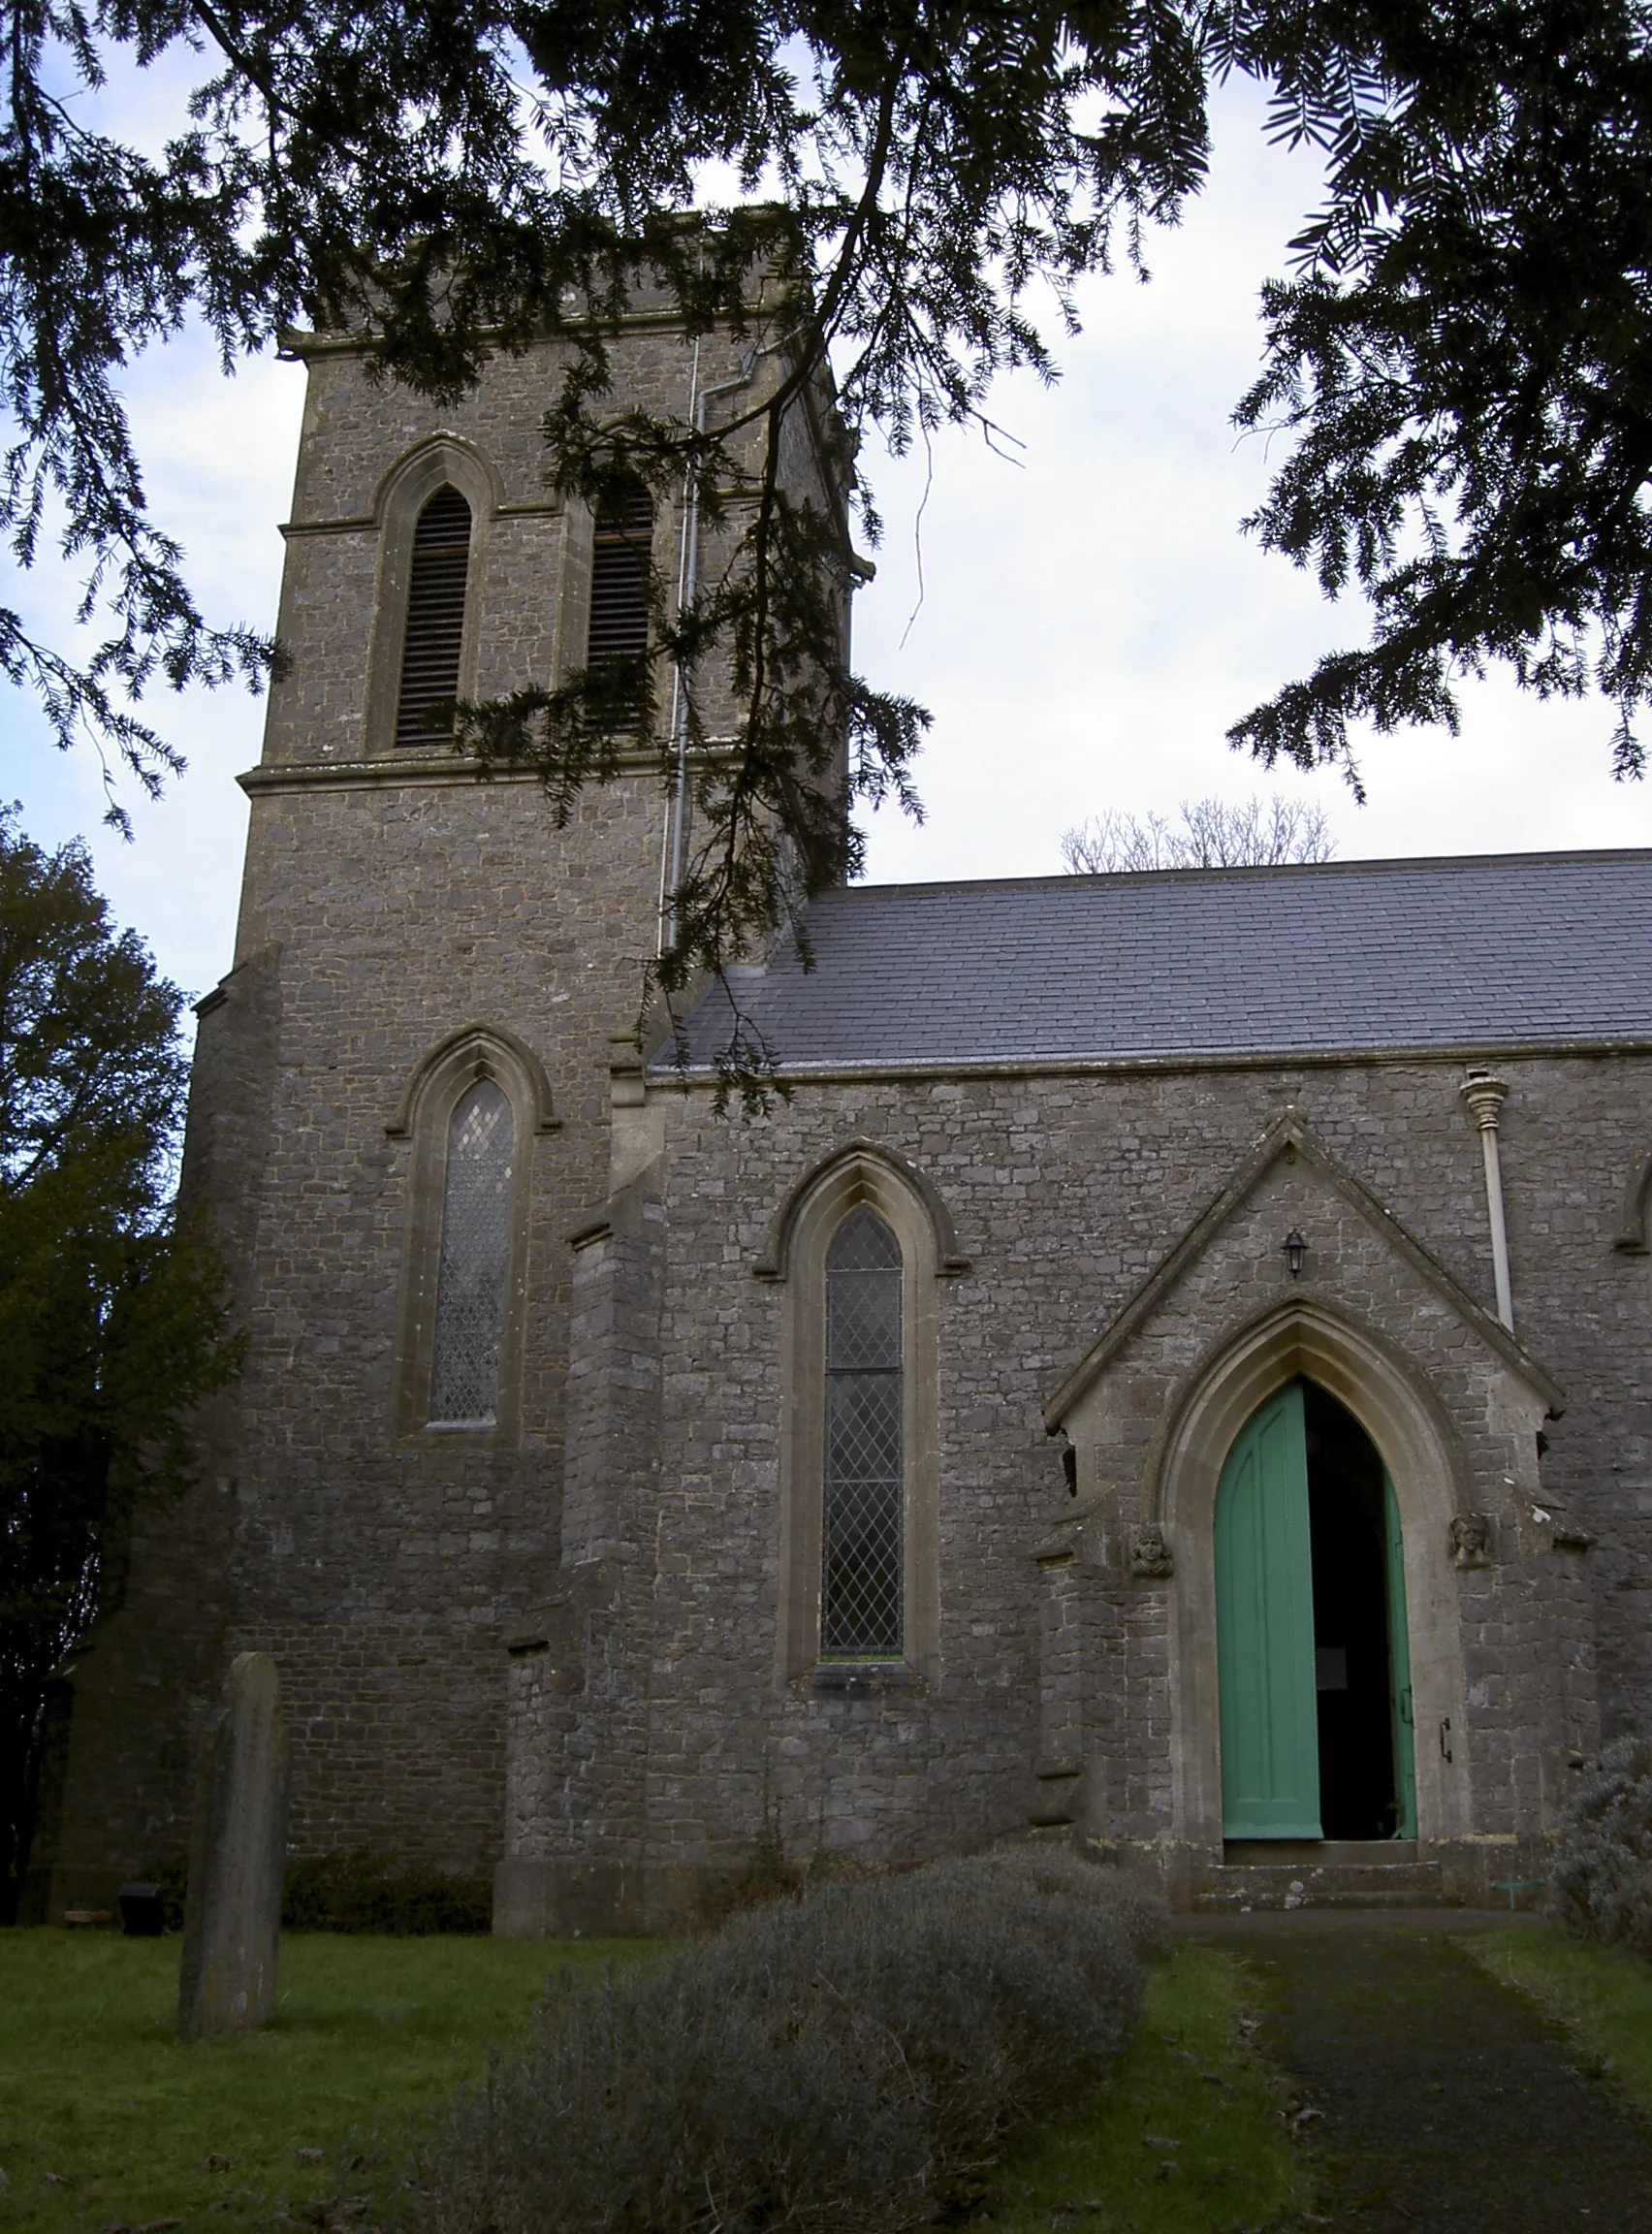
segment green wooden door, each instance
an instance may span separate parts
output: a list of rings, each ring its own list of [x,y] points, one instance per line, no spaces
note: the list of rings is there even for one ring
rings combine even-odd
[[[1398,1505],[1391,1480],[1384,1470],[1384,1508],[1390,1681],[1397,1805],[1396,1837],[1411,1839],[1416,1836],[1414,1724],[1411,1678],[1402,1535]]]
[[[1261,1406],[1238,1437],[1224,1465],[1217,1495],[1215,1525],[1218,1649],[1224,1836],[1229,1839],[1320,1839],[1317,1701],[1311,1548],[1303,1394],[1294,1382]]]

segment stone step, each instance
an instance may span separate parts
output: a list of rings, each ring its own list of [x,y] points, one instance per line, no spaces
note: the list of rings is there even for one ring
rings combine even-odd
[[[1228,1913],[1262,1910],[1459,1908],[1464,1904],[1436,1882],[1429,1886],[1405,1888],[1322,1884],[1296,1896],[1287,1887],[1231,1886],[1208,1882],[1192,1895],[1191,1907],[1197,1913]]]
[[[1245,1847],[1242,1860],[1230,1846],[1223,1864],[1204,1870],[1193,1888],[1192,1906],[1202,1911],[1270,1908],[1454,1906],[1461,1904],[1445,1891],[1438,1863],[1419,1861],[1414,1841],[1299,1845],[1292,1854],[1288,1847]]]
[[[1227,1841],[1223,1848],[1223,1861],[1228,1866],[1288,1864],[1300,1871],[1302,1866],[1363,1866],[1415,1863],[1420,1858],[1418,1841],[1397,1839],[1335,1840]]]

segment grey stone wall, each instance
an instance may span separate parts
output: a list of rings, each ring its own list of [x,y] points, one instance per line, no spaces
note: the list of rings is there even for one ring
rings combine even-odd
[[[1451,1569],[1444,1515],[1427,1553],[1452,1595],[1468,1713],[1452,1734],[1463,1769],[1455,1827],[1469,1841],[1540,1838],[1565,1798],[1571,1758],[1606,1729],[1652,1709],[1652,1651],[1644,1612],[1652,1536],[1643,1489],[1652,1302],[1644,1262],[1613,1250],[1625,1182],[1644,1155],[1646,1065],[1634,1057],[1508,1060],[1503,1163],[1519,1341],[1567,1399],[1540,1463],[1535,1433],[1546,1402],[1494,1348],[1490,1246],[1477,1135],[1460,1101],[1461,1064],[1410,1062],[800,1084],[793,1101],[753,1124],[715,1119],[706,1094],[654,1089],[664,1123],[658,1468],[633,1484],[631,1548],[654,1580],[651,1609],[636,1617],[650,1656],[645,1828],[621,1844],[631,1869],[728,1871],[751,1849],[769,1785],[789,1850],[904,1859],[1077,1815],[1097,1837],[1162,1841],[1173,1835],[1177,1752],[1168,1584],[1128,1571],[1146,1459],[1199,1360],[1290,1292],[1380,1331],[1446,1420],[1457,1497],[1498,1516],[1495,1557],[1484,1568]],[[925,1173],[942,1196],[972,1271],[938,1287],[941,1655],[934,1688],[824,1694],[777,1673],[785,1293],[751,1277],[786,1193],[823,1157],[858,1138],[888,1148]],[[1288,1107],[1377,1203],[1377,1218],[1318,1206],[1303,1279],[1293,1285],[1279,1245],[1297,1209],[1264,1183],[1221,1243],[1187,1272],[1126,1363],[1101,1449],[1082,1453],[1081,1499],[1071,1504],[1040,1412],[1061,1382]],[[562,1775],[529,1650],[514,1675],[512,1749],[551,1786]],[[527,1809],[512,1823],[512,1852],[576,1860],[590,1851],[588,1820]],[[1441,1292],[1383,1237],[1382,1214],[1400,1220],[1441,1268]],[[580,1744],[601,1754],[601,1704],[590,1692]],[[563,1714],[578,1721],[578,1673],[563,1666]]]
[[[249,1353],[242,1381],[206,1420],[202,1484],[185,1505],[143,1517],[91,1645],[70,1673],[32,1899],[38,1914],[180,1855],[187,1842],[191,1734],[235,1652],[268,1650],[278,1663],[294,1750],[293,1842],[300,1852],[367,1845],[410,1863],[465,1871],[491,1869],[504,1841],[504,1641],[562,1586],[561,1497],[572,1232],[611,1191],[611,1042],[633,1034],[658,926],[667,797],[656,758],[588,791],[561,830],[531,780],[478,782],[445,748],[388,750],[399,640],[394,565],[417,508],[395,494],[422,458],[457,456],[475,490],[468,688],[484,694],[557,678],[584,657],[589,519],[548,491],[539,426],[559,373],[553,348],[496,362],[476,394],[442,410],[368,381],[352,352],[314,343],[279,622],[291,664],[273,686],[252,814],[234,971],[201,1013],[185,1191],[214,1215]],[[497,1431],[407,1427],[410,1263],[439,1206],[418,1197],[418,1141],[395,1127],[403,1097],[432,1047],[472,1025],[511,1036],[548,1078],[556,1128],[529,1135],[519,1374]],[[663,318],[631,320],[613,343],[616,399],[687,412],[693,350]],[[735,374],[734,344],[711,335],[698,351],[701,383]],[[655,531],[669,562],[680,522],[664,505]],[[818,491],[821,467],[811,452],[793,465]]]

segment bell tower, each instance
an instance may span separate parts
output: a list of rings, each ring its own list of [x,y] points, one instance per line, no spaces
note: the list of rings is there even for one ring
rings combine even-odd
[[[559,1561],[571,1240],[610,1191],[616,1038],[631,1033],[682,846],[657,741],[582,793],[561,828],[531,773],[478,773],[430,718],[444,699],[501,695],[647,641],[646,557],[681,590],[693,536],[673,502],[599,518],[549,488],[541,423],[560,382],[558,343],[495,358],[463,402],[439,407],[371,378],[358,343],[313,335],[292,344],[308,381],[278,622],[288,665],[271,688],[263,758],[244,778],[252,814],[233,968],[202,1004],[183,1184],[213,1217],[247,1349],[243,1373],[207,1420],[200,1481],[181,1506],[135,1516],[129,1558],[56,1696],[57,1742],[31,1868],[27,1912],[45,1920],[176,1860],[186,1850],[191,1727],[239,1650],[274,1655],[294,1751],[293,1851],[369,1849],[404,1866],[483,1876],[502,1852],[506,1639],[524,1607],[545,1598]],[[746,337],[685,335],[677,314],[647,301],[608,337],[613,401],[699,422],[760,399],[777,362]],[[842,503],[817,398],[804,398],[785,447],[788,481],[832,507]]]

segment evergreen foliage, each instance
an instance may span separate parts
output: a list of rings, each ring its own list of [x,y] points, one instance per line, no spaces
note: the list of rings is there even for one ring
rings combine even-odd
[[[1652,1960],[1652,1738],[1632,1733],[1618,1739],[1585,1771],[1578,1791],[1566,1811],[1548,1879],[1547,1912],[1586,1935]]]
[[[1539,696],[1580,696],[1595,686],[1618,707],[1612,752],[1619,775],[1639,775],[1645,752],[1635,722],[1652,695],[1652,514],[1647,501],[1652,444],[1652,18],[1630,0],[1499,0],[1497,5],[1271,5],[1261,0],[1219,36],[1222,58],[1276,80],[1278,129],[1329,149],[1328,197],[1293,243],[1293,275],[1264,289],[1265,367],[1236,414],[1241,427],[1289,431],[1298,437],[1251,526],[1265,544],[1313,568],[1329,594],[1357,584],[1375,605],[1375,643],[1332,656],[1235,725],[1229,736],[1262,757],[1352,764],[1350,724],[1457,723],[1452,678],[1502,660]]]
[[[656,581],[654,660],[676,668],[689,746],[708,743],[694,686],[713,651],[733,668],[744,711],[731,746],[700,765],[696,829],[659,977],[668,996],[762,941],[799,898],[855,868],[833,793],[845,737],[853,794],[905,799],[924,712],[844,672],[840,621],[851,522],[788,500],[778,475],[781,424],[806,393],[835,379],[862,531],[877,526],[852,449],[872,426],[899,447],[943,422],[986,421],[992,377],[1009,367],[1055,374],[1045,325],[1072,329],[1076,281],[1120,260],[1142,270],[1146,233],[1174,219],[1206,176],[1208,87],[1235,72],[1270,88],[1274,133],[1326,149],[1329,187],[1264,300],[1264,364],[1238,421],[1294,436],[1253,530],[1323,582],[1374,599],[1376,641],[1328,658],[1229,732],[1262,758],[1354,765],[1354,724],[1454,721],[1453,677],[1504,659],[1539,693],[1603,690],[1617,704],[1616,766],[1639,772],[1637,715],[1652,692],[1652,27],[1635,0],[1121,0],[1121,4],[585,0],[29,0],[8,12],[7,103],[0,112],[0,359],[14,437],[0,480],[0,523],[26,565],[60,506],[62,551],[90,567],[87,607],[109,629],[82,669],[0,614],[0,671],[39,690],[64,742],[90,723],[151,783],[174,763],[129,698],[145,686],[258,673],[274,649],[201,615],[175,549],[150,517],[117,382],[135,352],[203,318],[230,362],[300,324],[372,333],[375,366],[436,399],[462,393],[490,354],[546,335],[571,345],[546,422],[554,484],[592,500],[629,477],[738,523],[727,566],[679,614]],[[681,310],[689,332],[748,331],[759,299],[778,376],[723,402],[716,425],[612,407],[603,332],[640,287]],[[482,759],[534,766],[559,811],[615,765],[642,679],[606,667],[467,712],[464,733]],[[100,129],[99,90],[193,51],[196,85],[182,127],[155,149]],[[731,205],[686,223],[709,175],[732,180]],[[763,1050],[735,1048],[730,1076],[748,1082]]]
[[[715,1939],[683,1949],[650,1971],[554,1992],[538,2013],[536,2047],[524,2062],[496,2067],[485,2089],[461,2099],[422,2178],[414,2216],[426,2234],[684,2234],[713,2225],[739,2234],[787,2225],[801,2234],[889,2234],[933,2223],[970,2195],[1008,2136],[1104,2075],[1137,2025],[1143,1993],[1136,1956],[1160,1950],[1161,1915],[1107,1871],[1068,1855],[1022,1855],[931,1865],[898,1877],[842,1879],[737,1917]]]
[[[133,933],[115,933],[78,843],[48,855],[16,831],[11,811],[0,815],[0,1899],[8,1899],[25,1856],[47,1678],[96,1611],[101,1585],[117,1581],[122,1536],[135,1502],[175,1491],[189,1475],[188,1410],[230,1375],[238,1353],[227,1332],[216,1261],[201,1235],[176,1224],[171,1206],[175,1147],[187,1077],[176,1030],[181,1001]]]

